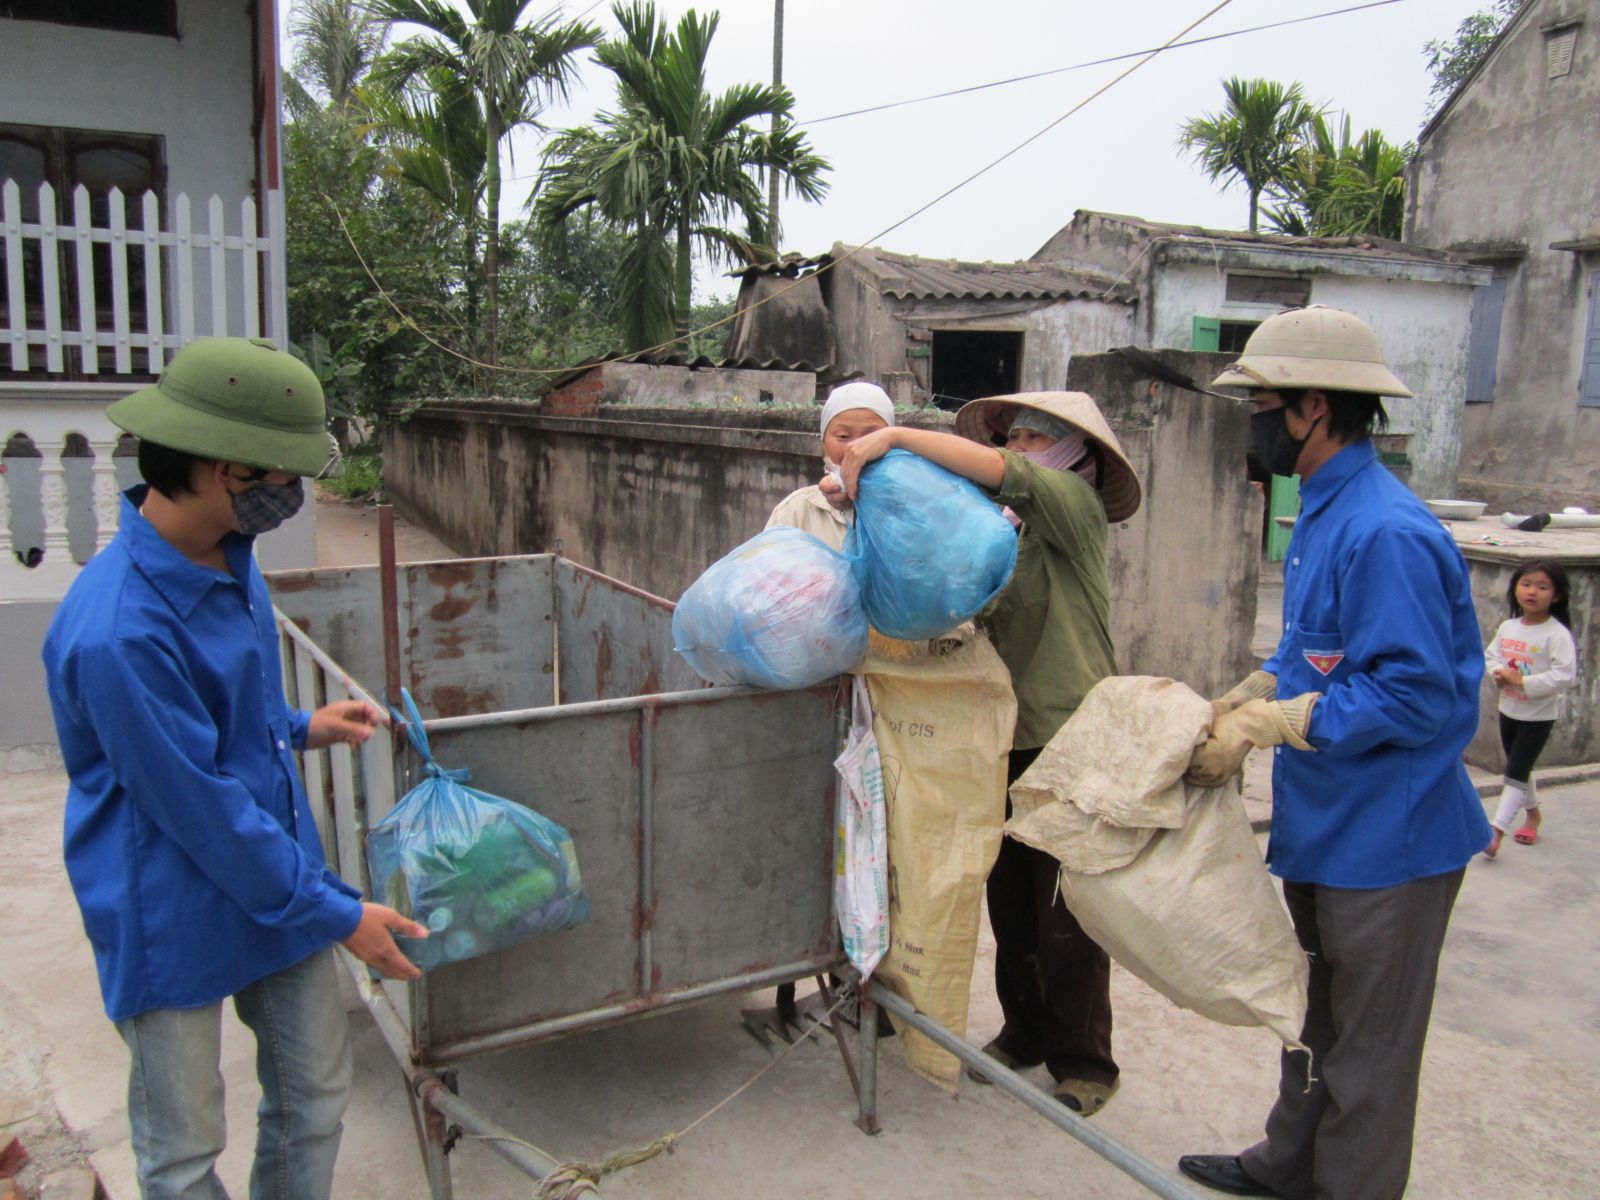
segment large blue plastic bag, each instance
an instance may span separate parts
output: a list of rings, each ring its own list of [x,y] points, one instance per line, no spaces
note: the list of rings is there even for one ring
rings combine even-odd
[[[402,690],[408,737],[424,761],[427,777],[368,831],[367,852],[373,887],[381,901],[430,928],[428,939],[395,938],[403,953],[421,970],[507,948],[535,934],[568,929],[588,918],[589,908],[572,839],[565,829],[527,807],[466,786],[467,769],[446,770],[434,763],[420,716],[409,693]]]
[[[793,527],[771,528],[744,543],[713,564],[685,591],[675,610],[672,627],[675,648],[704,680],[718,684],[745,684],[774,690],[808,687],[855,667],[866,654],[869,634],[858,584],[847,559],[819,540]]]
[[[846,540],[845,552],[855,565],[867,617],[872,627],[888,637],[912,640],[939,637],[977,614],[1010,580],[1017,557],[1017,534],[995,503],[970,481],[908,451],[894,449],[867,466],[859,477],[854,524]]]

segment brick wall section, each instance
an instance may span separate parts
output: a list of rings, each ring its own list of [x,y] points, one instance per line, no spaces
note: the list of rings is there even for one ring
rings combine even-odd
[[[603,368],[597,367],[581,377],[546,394],[541,402],[541,411],[547,416],[572,417],[592,417],[598,415],[604,384]]]

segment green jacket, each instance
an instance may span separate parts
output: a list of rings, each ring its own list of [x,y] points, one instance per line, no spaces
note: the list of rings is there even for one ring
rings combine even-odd
[[[1107,521],[1097,493],[1077,474],[1044,468],[1015,453],[1004,451],[1005,475],[994,497],[1022,518],[1016,568],[1011,583],[978,616],[1010,672],[1018,704],[1014,749],[1031,749],[1045,745],[1077,708],[1086,693],[1100,680],[1116,672],[1109,622],[1109,581],[1106,556]]]

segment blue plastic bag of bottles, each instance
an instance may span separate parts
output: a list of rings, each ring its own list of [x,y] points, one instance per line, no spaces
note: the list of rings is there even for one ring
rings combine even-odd
[[[672,623],[674,647],[703,679],[716,684],[744,684],[775,690],[808,687],[854,668],[867,653],[868,628],[858,584],[847,559],[811,535],[790,527],[775,527],[755,536],[713,564],[689,587],[677,604]]]
[[[569,929],[587,919],[589,908],[572,839],[565,829],[527,807],[467,786],[468,770],[441,768],[433,759],[419,713],[409,693],[402,691],[408,737],[425,764],[426,778],[368,831],[367,852],[375,898],[429,928],[428,939],[394,938],[404,954],[421,970],[503,949],[537,934]]]
[[[859,477],[854,523],[844,546],[856,569],[868,622],[879,632],[893,638],[913,640],[940,637],[978,613],[1009,582],[1016,563],[1018,536],[997,505],[970,481],[918,455],[896,448],[867,466]]]

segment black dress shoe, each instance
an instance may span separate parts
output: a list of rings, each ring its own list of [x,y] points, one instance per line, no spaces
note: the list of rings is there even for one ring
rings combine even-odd
[[[1238,1155],[1190,1155],[1180,1157],[1178,1167],[1183,1174],[1213,1189],[1241,1196],[1274,1197],[1277,1193],[1259,1182],[1244,1169]]]

